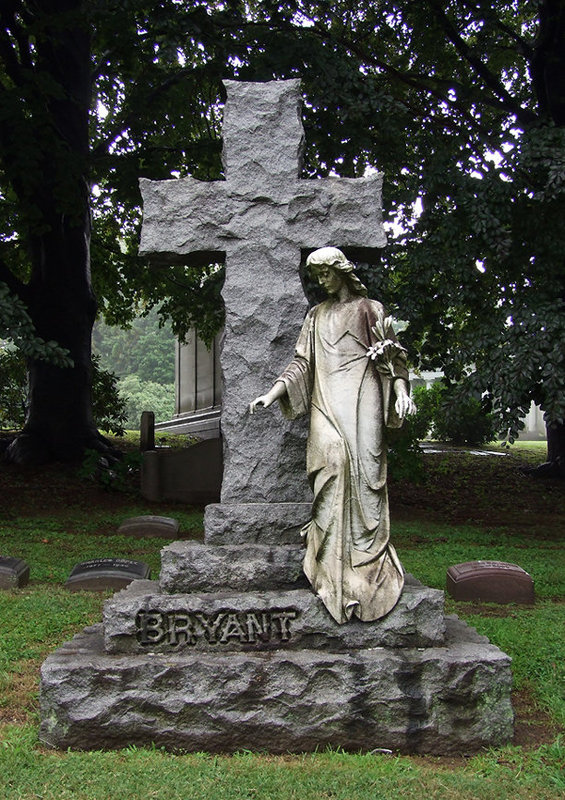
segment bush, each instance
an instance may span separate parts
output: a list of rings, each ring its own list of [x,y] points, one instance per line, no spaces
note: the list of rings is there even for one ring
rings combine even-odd
[[[16,348],[5,345],[0,345],[0,429],[18,429],[22,427],[25,421],[27,406],[27,373],[25,359]]]
[[[428,389],[419,386],[414,392],[414,399],[418,408],[418,413],[414,418],[414,424],[418,432],[418,438],[424,438],[428,435],[435,439],[456,444],[483,445],[495,439],[497,434],[495,419],[481,399],[476,396],[465,394],[462,385],[448,385],[441,381],[437,381]]]
[[[120,394],[125,401],[127,425],[131,429],[139,430],[141,413],[146,410],[154,412],[156,421],[163,421],[171,418],[174,412],[174,384],[161,384],[149,381],[143,381],[136,375],[129,375],[119,381]]]
[[[127,417],[126,412],[126,402],[119,390],[119,380],[113,372],[100,368],[100,356],[92,355],[92,409],[95,423],[99,429],[117,436],[123,436]]]

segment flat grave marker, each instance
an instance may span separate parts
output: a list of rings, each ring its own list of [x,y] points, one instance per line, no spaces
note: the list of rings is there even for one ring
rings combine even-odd
[[[150,568],[143,562],[119,558],[98,558],[76,564],[65,583],[65,587],[71,591],[78,591],[83,590],[90,591],[121,590],[130,584],[133,580],[146,579],[150,578]]]
[[[174,538],[178,536],[180,528],[180,523],[176,519],[164,516],[147,515],[125,519],[118,528],[118,533],[137,538],[144,538],[148,537],[157,538]]]
[[[21,558],[5,556],[0,556],[0,589],[7,589],[18,588],[26,585],[29,580],[30,569],[28,564]]]
[[[504,604],[511,603],[519,603],[530,604],[534,603],[534,587],[532,578],[527,572],[517,565],[499,561],[484,561],[478,560],[450,566],[447,571],[446,583],[448,592],[455,600],[466,601],[477,600]]]

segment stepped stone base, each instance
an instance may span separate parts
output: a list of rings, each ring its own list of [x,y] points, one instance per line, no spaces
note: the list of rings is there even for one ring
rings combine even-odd
[[[157,581],[136,581],[107,601],[104,610],[105,647],[108,653],[142,653],[146,652],[175,653],[182,651],[201,650],[218,653],[231,650],[252,652],[282,648],[291,650],[308,649],[339,652],[377,647],[402,648],[426,647],[443,645],[445,636],[444,593],[419,584],[406,586],[396,607],[383,618],[374,622],[363,622],[354,619],[344,625],[337,625],[320,600],[309,590],[236,592],[232,591],[176,594],[160,594]]]
[[[302,588],[309,585],[302,569],[304,549],[301,545],[272,545],[250,544],[228,545],[210,545],[189,541],[177,541],[161,549],[161,562],[160,583],[161,591],[168,593],[197,592],[214,592],[226,590],[253,591]]]
[[[206,544],[242,544],[251,542],[268,545],[301,544],[300,530],[310,520],[312,504],[308,502],[292,503],[294,502],[276,503],[224,503],[208,505],[205,510],[204,523]]]
[[[513,716],[510,700],[510,658],[456,618],[447,618],[447,635],[444,647],[359,649],[346,654],[316,650],[229,653],[187,652],[176,654],[108,655],[104,650],[102,625],[91,626],[48,657],[42,668],[40,741],[58,748],[94,749],[153,744],[177,751],[233,752],[242,749],[265,750],[275,753],[310,751],[331,745],[353,751],[384,747],[400,751],[440,754],[471,751],[508,742],[512,736]]]

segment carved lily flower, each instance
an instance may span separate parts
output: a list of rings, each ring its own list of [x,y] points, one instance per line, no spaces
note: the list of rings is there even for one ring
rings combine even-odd
[[[405,348],[397,342],[386,335],[393,332],[392,321],[392,317],[390,316],[377,321],[372,330],[378,341],[367,349],[366,356],[373,360],[378,371],[391,377],[395,377],[394,360],[401,352],[407,352]]]

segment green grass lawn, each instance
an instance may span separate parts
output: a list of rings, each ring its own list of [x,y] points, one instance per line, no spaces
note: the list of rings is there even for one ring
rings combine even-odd
[[[447,612],[458,614],[512,656],[516,698],[520,700],[522,743],[468,757],[441,758],[331,752],[279,757],[243,752],[230,757],[201,754],[172,755],[158,749],[129,747],[117,752],[59,752],[46,750],[38,744],[38,678],[41,662],[51,651],[87,625],[100,620],[104,596],[85,592],[69,593],[61,586],[75,562],[98,556],[120,556],[144,560],[158,576],[160,550],[167,542],[161,539],[133,539],[115,534],[119,522],[125,517],[146,513],[170,514],[180,519],[183,536],[201,537],[203,515],[199,510],[171,506],[151,507],[132,495],[119,500],[93,494],[100,502],[86,503],[84,497],[50,508],[47,492],[41,506],[13,509],[0,524],[0,553],[22,556],[32,567],[32,580],[26,588],[0,592],[0,798],[25,800],[29,798],[95,800],[138,798],[234,800],[254,798],[265,800],[393,800],[403,798],[442,798],[558,800],[565,790],[565,746],[558,732],[565,727],[564,671],[565,657],[565,568],[561,538],[555,529],[533,533],[511,525],[412,520],[394,521],[392,536],[406,569],[430,586],[445,588],[445,571],[450,564],[479,558],[512,561],[526,568],[535,580],[537,603],[532,607],[462,604],[447,598]],[[440,471],[432,480],[450,478],[443,456],[434,462]],[[491,502],[482,489],[476,504]],[[555,525],[557,502],[547,523]],[[63,491],[58,483],[52,496]]]

